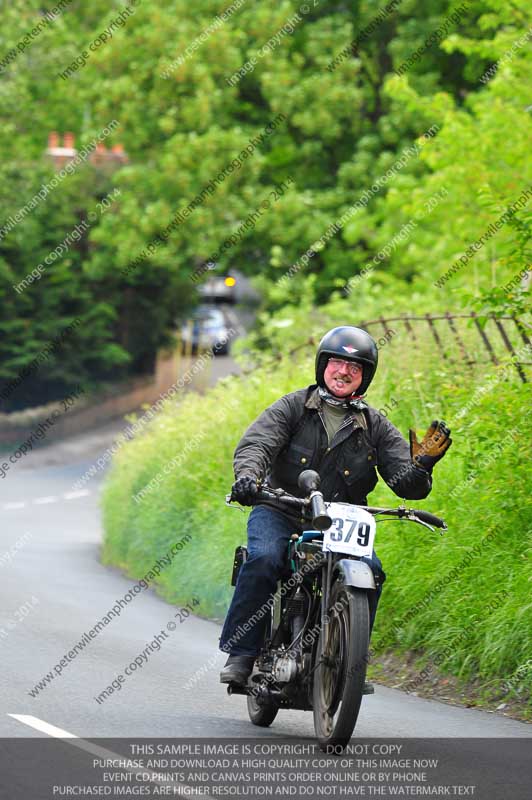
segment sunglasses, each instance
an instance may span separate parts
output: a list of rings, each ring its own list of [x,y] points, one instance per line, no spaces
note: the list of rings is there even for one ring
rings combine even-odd
[[[331,366],[335,369],[339,369],[343,367],[348,372],[353,375],[359,375],[362,371],[362,367],[357,363],[352,362],[341,359],[334,358],[330,358],[327,364]]]

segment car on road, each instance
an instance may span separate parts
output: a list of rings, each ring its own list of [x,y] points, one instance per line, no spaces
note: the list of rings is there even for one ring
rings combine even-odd
[[[229,351],[229,335],[227,323],[223,312],[215,306],[205,305],[200,305],[194,311],[190,320],[184,323],[181,328],[181,339],[183,351],[196,353],[201,349],[211,349],[215,355],[227,355]]]

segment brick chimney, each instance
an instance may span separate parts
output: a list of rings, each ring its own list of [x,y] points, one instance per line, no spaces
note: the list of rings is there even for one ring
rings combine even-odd
[[[75,137],[73,132],[64,132],[62,146],[60,142],[60,134],[56,131],[51,131],[48,135],[48,145],[46,151],[46,155],[52,159],[55,168],[59,170],[76,157],[77,153],[75,146]],[[91,153],[88,160],[96,168],[103,168],[107,171],[112,171],[122,164],[126,164],[129,160],[122,143],[117,143],[109,150],[103,142],[98,142],[95,148]]]
[[[56,169],[60,169],[76,157],[77,152],[74,146],[74,135],[70,132],[64,134],[63,141],[63,146],[60,145],[60,138],[58,132],[53,131],[48,134],[48,146],[45,154],[51,158]]]
[[[63,145],[65,149],[74,149],[74,145],[75,141],[74,134],[71,132],[65,132],[63,140]]]

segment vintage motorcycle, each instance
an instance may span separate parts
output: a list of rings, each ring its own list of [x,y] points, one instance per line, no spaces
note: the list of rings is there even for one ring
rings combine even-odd
[[[402,506],[392,509],[325,501],[319,489],[319,474],[306,469],[299,477],[299,487],[305,495],[302,499],[263,485],[256,500],[273,500],[280,506],[297,508],[313,527],[300,534],[294,533],[288,545],[286,569],[268,606],[268,625],[265,641],[247,685],[228,684],[228,694],[247,694],[248,713],[253,724],[264,727],[271,725],[280,708],[313,710],[315,729],[320,748],[327,752],[342,752],[353,734],[361,704],[369,654],[370,627],[368,597],[377,588],[373,571],[367,562],[372,556],[377,522],[392,518],[416,522],[430,529],[446,529],[446,522],[431,513]],[[238,572],[247,557],[247,548],[236,547],[231,585],[236,585]],[[232,495],[226,495],[226,506],[232,503]]]

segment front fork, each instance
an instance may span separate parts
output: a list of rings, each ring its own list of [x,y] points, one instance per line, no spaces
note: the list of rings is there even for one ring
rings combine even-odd
[[[332,562],[332,552],[328,550],[326,563],[322,566],[322,593],[321,616],[321,629],[322,633],[321,640],[321,652],[317,653],[319,661],[323,660],[324,655],[327,649],[329,628],[329,618],[328,613],[329,601],[331,590]]]

